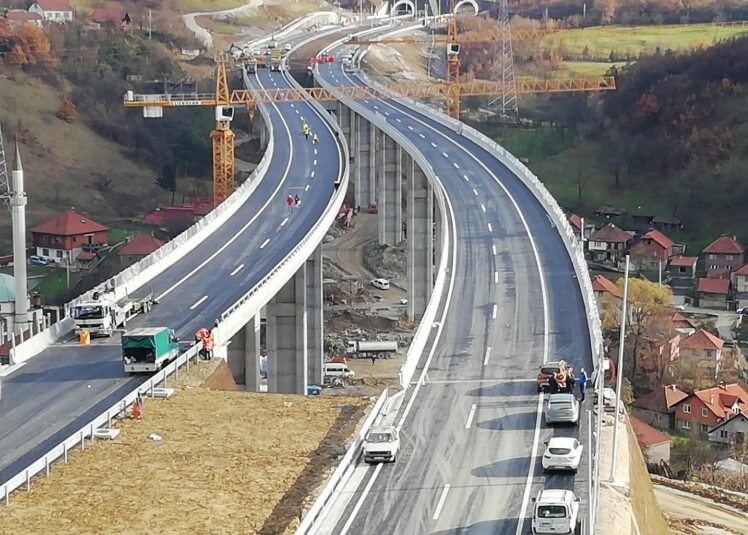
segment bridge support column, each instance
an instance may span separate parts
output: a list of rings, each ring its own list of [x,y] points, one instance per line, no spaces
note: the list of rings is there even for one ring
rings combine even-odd
[[[307,372],[307,383],[321,386],[323,381],[323,363],[324,359],[323,342],[323,272],[322,249],[321,245],[316,248],[314,254],[306,261],[306,282],[307,340],[308,359]]]
[[[257,314],[241,329],[232,337],[226,349],[226,359],[236,384],[245,384],[247,391],[259,392],[260,382],[259,366],[260,362],[260,315]]]
[[[378,161],[377,169],[378,181],[377,193],[378,219],[378,235],[379,243],[392,245],[398,243],[402,240],[401,221],[401,192],[401,177],[398,173],[398,148],[393,138],[380,131],[376,154]]]
[[[425,174],[409,156],[406,160],[407,184],[407,261],[408,319],[413,320],[418,319],[423,315],[433,287],[433,229],[434,197],[432,188]]]
[[[307,347],[306,275],[305,265],[291,278],[271,300],[267,306],[268,383],[268,392],[306,394],[308,352]]]
[[[375,197],[371,194],[374,184],[371,178],[374,168],[372,160],[375,155],[374,147],[375,137],[375,130],[374,125],[357,115],[355,122],[356,124],[352,136],[355,140],[355,147],[351,149],[351,153],[356,155],[357,162],[354,168],[354,188],[355,204],[365,210]]]

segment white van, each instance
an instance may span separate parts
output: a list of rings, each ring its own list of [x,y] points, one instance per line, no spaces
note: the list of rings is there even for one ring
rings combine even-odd
[[[554,489],[547,489],[542,491],[533,499],[532,528],[532,534],[570,534],[576,532],[580,500],[570,490]]]
[[[371,281],[371,284],[376,288],[383,290],[387,290],[390,288],[390,284],[388,280],[387,279],[379,278],[380,279],[375,279]]]
[[[346,364],[340,363],[325,363],[323,366],[323,371],[324,375],[328,377],[332,377],[351,378],[355,376],[355,372],[349,368]]]

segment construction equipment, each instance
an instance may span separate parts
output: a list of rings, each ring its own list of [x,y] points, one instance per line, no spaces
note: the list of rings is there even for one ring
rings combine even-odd
[[[270,69],[273,71],[280,71],[281,69],[282,50],[278,48],[272,48],[270,51]]]
[[[93,336],[111,336],[115,329],[126,326],[127,320],[140,313],[146,314],[156,302],[151,292],[142,298],[125,298],[116,302],[113,289],[102,292],[94,292],[91,300],[79,302],[74,307],[72,313],[76,336],[83,330],[87,330]]]

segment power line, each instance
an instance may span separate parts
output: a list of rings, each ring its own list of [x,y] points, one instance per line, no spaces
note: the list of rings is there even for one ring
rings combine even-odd
[[[509,17],[508,0],[500,0],[499,19],[501,38],[501,50],[498,56],[500,61],[494,64],[492,71],[492,79],[502,81],[500,95],[488,102],[490,107],[496,109],[501,119],[515,122],[519,120],[517,91],[514,73],[514,66],[511,34]]]

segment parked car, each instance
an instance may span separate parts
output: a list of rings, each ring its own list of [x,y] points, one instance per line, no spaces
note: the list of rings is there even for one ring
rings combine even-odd
[[[577,524],[580,500],[572,491],[557,489],[546,489],[539,492],[537,497],[533,498],[532,529],[532,534],[557,534],[562,533],[569,534],[573,533],[578,529]]]
[[[307,385],[307,395],[320,395],[321,393],[321,387],[316,385]]]
[[[374,287],[382,290],[386,290],[390,288],[390,284],[389,280],[383,278],[379,278],[371,281],[372,286],[374,286]]]
[[[547,471],[556,470],[569,470],[573,472],[577,472],[582,456],[583,446],[576,438],[570,437],[553,437],[549,441],[545,442],[546,448],[542,458],[542,463],[543,469]]]
[[[579,404],[574,394],[563,393],[549,395],[548,402],[544,414],[546,424],[567,423],[577,425],[579,418]]]
[[[542,392],[547,390],[549,386],[549,379],[562,370],[566,370],[566,362],[562,360],[560,361],[556,361],[548,362],[540,367],[539,371],[536,378],[536,382],[537,392]]]
[[[390,462],[395,462],[399,448],[399,438],[397,429],[392,426],[378,426],[372,428],[366,436],[363,449],[364,453],[364,461],[368,463],[379,461]]]
[[[29,259],[30,264],[34,265],[45,266],[49,263],[45,258],[37,256],[31,256]]]
[[[355,372],[349,368],[346,364],[329,362],[323,364],[323,372],[324,376],[329,377],[350,378],[355,376]]]

